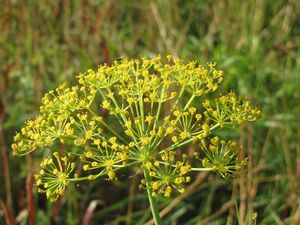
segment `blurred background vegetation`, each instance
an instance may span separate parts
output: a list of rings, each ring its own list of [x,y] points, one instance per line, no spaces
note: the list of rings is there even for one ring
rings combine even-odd
[[[0,224],[42,224],[145,224],[151,217],[146,197],[138,188],[138,182],[133,175],[131,179],[121,178],[112,185],[104,180],[69,188],[65,196],[54,204],[47,203],[44,196],[38,195],[33,183],[32,173],[36,171],[43,153],[39,152],[23,158],[12,157],[10,146],[15,131],[19,130],[25,120],[36,116],[42,95],[62,82],[73,83],[75,75],[103,63],[111,64],[113,60],[123,57],[151,56],[173,54],[185,60],[194,59],[200,62],[215,61],[225,73],[225,81],[221,87],[225,91],[232,90],[251,99],[262,108],[263,118],[254,124],[244,126],[236,130],[234,135],[244,147],[246,156],[249,161],[248,168],[241,172],[241,176],[225,180],[214,174],[202,173],[197,176],[184,193],[172,199],[160,199],[160,207],[166,224],[182,224],[186,225],[199,224],[239,224],[243,225],[258,224],[300,225],[300,5],[298,0],[203,0],[175,1],[159,0],[155,1],[141,0],[102,0],[46,0],[42,1],[32,0],[1,0],[0,5],[0,163]]]

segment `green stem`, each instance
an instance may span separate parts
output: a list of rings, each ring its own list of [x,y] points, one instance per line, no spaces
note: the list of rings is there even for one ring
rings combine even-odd
[[[127,143],[125,139],[120,136],[114,129],[105,122],[103,121],[105,120],[100,120],[99,122],[103,125],[113,134],[125,143]],[[89,108],[86,108],[92,115],[97,117],[98,116],[94,111]]]
[[[188,102],[186,104],[183,110],[186,111],[184,110],[188,110],[187,109],[193,101],[194,100],[196,96],[193,94],[190,98]]]
[[[155,225],[162,225],[162,222],[159,214],[157,202],[156,197],[155,199],[152,195],[152,188],[148,186],[148,185],[151,181],[151,177],[150,177],[149,173],[145,167],[144,172],[144,176],[147,184],[147,192],[149,201],[152,214]]]
[[[213,171],[213,168],[191,168],[191,171],[202,171],[200,172],[205,171]]]

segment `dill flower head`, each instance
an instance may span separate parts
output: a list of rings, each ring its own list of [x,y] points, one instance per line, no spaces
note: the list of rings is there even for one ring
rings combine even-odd
[[[59,156],[58,152],[54,152],[53,155],[55,157],[48,157],[43,160],[40,165],[41,169],[39,173],[35,175],[36,185],[39,186],[38,191],[46,194],[47,198],[51,201],[55,201],[58,197],[64,193],[66,187],[69,183],[71,179],[70,176],[73,171],[75,167],[75,163],[70,161],[70,155],[64,156]]]
[[[162,194],[166,197],[169,197],[172,191],[172,190],[176,190],[180,192],[184,192],[184,188],[183,184],[190,182],[191,177],[186,175],[191,171],[191,166],[186,161],[186,156],[182,157],[185,159],[182,161],[176,161],[175,156],[175,151],[165,151],[161,156],[161,160],[157,160],[153,162],[147,161],[144,166],[149,174],[152,178],[151,181],[142,180],[140,187],[146,186],[152,188],[152,196],[157,196],[158,194]]]
[[[208,168],[212,168],[212,170],[220,173],[224,177],[230,174],[232,174],[242,166],[246,165],[246,160],[240,158],[238,153],[242,150],[241,149],[236,142],[229,140],[230,141],[221,140],[216,136],[209,140],[209,144],[208,145],[204,139],[202,139],[200,145],[200,149],[205,153],[205,157],[201,159],[203,167]],[[199,152],[195,152],[195,156],[199,159]]]
[[[208,170],[217,171],[223,176],[233,173],[243,164],[237,157],[238,146],[232,141],[219,141],[218,137],[211,138],[215,131],[224,127],[235,127],[243,123],[256,120],[260,117],[260,110],[252,106],[248,100],[237,97],[233,92],[223,95],[214,100],[205,100],[199,105],[200,96],[216,91],[219,87],[223,79],[223,71],[216,69],[216,63],[209,63],[205,66],[193,61],[186,63],[179,59],[169,56],[163,59],[159,56],[151,59],[143,57],[135,60],[124,59],[114,62],[111,66],[101,65],[95,70],[90,70],[78,76],[78,84],[69,88],[64,84],[46,94],[42,100],[39,116],[26,122],[24,127],[16,134],[12,148],[15,155],[23,155],[37,149],[57,149],[61,143],[72,151],[61,150],[53,156],[46,157],[41,164],[41,171],[36,177],[36,184],[40,187],[39,192],[45,192],[48,198],[54,200],[65,191],[66,187],[70,182],[96,179],[103,176],[108,180],[118,179],[118,170],[131,166],[137,166],[144,177],[141,181],[141,187],[145,187],[153,196],[161,195],[168,196],[175,190],[184,192],[184,184],[190,181],[189,172],[196,170]],[[202,166],[191,159],[187,160],[181,153],[185,146],[194,143],[205,156],[202,160]],[[77,159],[82,172],[71,177],[75,164],[69,161],[70,156]],[[197,159],[203,155],[195,153]],[[194,164],[201,167],[195,169]]]

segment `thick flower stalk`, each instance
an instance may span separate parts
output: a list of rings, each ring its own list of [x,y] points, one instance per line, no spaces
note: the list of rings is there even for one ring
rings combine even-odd
[[[158,195],[168,196],[175,191],[183,192],[185,183],[191,180],[189,173],[193,171],[217,171],[223,176],[233,173],[243,165],[245,160],[239,158],[239,147],[235,142],[222,140],[214,135],[216,130],[227,127],[235,127],[248,121],[254,121],[260,117],[260,110],[252,106],[248,100],[238,98],[233,92],[223,95],[214,100],[205,100],[203,96],[217,90],[223,79],[223,71],[215,69],[215,63],[209,63],[206,67],[193,61],[186,63],[178,59],[171,57],[164,59],[157,57],[152,59],[144,58],[133,60],[124,59],[114,62],[112,66],[102,65],[96,70],[90,70],[78,76],[78,85],[71,87],[62,85],[55,90],[48,93],[43,98],[39,116],[32,120],[27,121],[24,127],[15,137],[12,147],[15,155],[23,155],[37,149],[55,149],[54,158],[48,157],[41,163],[41,171],[36,177],[36,184],[41,192],[45,192],[47,197],[54,201],[64,192],[66,187],[72,182],[95,179],[104,176],[109,180],[118,179],[118,170],[134,165],[139,168],[142,176],[140,187],[146,188],[154,215],[155,223],[160,224],[154,197]],[[184,147],[191,144],[195,145],[195,161],[190,157],[180,156]],[[82,166],[83,173],[78,174],[74,173],[75,167]],[[58,150],[61,144],[72,150]]]

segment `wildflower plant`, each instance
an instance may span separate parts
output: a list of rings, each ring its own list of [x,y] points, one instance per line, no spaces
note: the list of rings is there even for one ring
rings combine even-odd
[[[223,140],[216,136],[216,130],[227,127],[232,128],[248,121],[254,121],[260,117],[261,113],[259,109],[252,106],[248,100],[239,98],[232,92],[222,95],[214,100],[204,100],[200,105],[198,100],[203,100],[203,96],[218,89],[223,79],[223,71],[215,69],[216,63],[209,63],[206,67],[193,61],[186,63],[170,56],[163,60],[159,56],[153,59],[143,58],[135,60],[122,59],[114,62],[112,66],[102,65],[96,70],[90,70],[78,76],[78,85],[69,88],[64,84],[46,94],[43,98],[39,116],[32,120],[27,121],[24,127],[15,136],[12,148],[15,155],[25,155],[37,149],[54,149],[53,156],[49,156],[40,163],[41,170],[35,177],[39,192],[44,192],[49,200],[54,201],[63,194],[67,186],[72,182],[97,179],[103,177],[109,180],[117,179],[119,170],[132,166],[138,167],[142,178],[139,186],[146,189],[155,223],[161,224],[157,207],[157,196],[162,195],[168,197],[175,191],[184,192],[184,185],[191,181],[190,172],[195,171],[214,171],[220,173],[224,177],[234,173],[245,164],[245,159],[239,159],[240,147],[233,141]],[[183,153],[180,157],[183,147],[191,144],[195,145],[194,160]],[[65,150],[58,149],[60,144],[65,144]],[[81,173],[75,173],[81,169]]]

